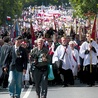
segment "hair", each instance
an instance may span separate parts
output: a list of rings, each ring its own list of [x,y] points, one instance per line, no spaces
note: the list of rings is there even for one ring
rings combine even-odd
[[[10,37],[8,36],[6,36],[3,38],[4,42],[8,43],[10,41]]]
[[[78,44],[74,41],[71,41],[70,40],[69,45],[71,44],[75,44],[73,45]]]
[[[64,37],[61,37],[62,40],[62,38],[66,39],[66,36],[62,36]]]
[[[91,33],[87,32],[89,33],[86,33],[86,35],[90,35],[91,37]]]
[[[38,38],[37,41],[38,44],[38,41],[43,41],[44,42],[43,38]]]

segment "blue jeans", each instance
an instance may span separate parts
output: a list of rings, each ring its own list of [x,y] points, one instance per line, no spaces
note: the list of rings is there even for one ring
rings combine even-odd
[[[15,71],[10,71],[9,74],[9,80],[8,78],[9,84],[8,86],[9,90],[10,96],[16,96],[20,98],[21,91],[22,87],[22,72],[18,72],[17,70],[13,70]]]

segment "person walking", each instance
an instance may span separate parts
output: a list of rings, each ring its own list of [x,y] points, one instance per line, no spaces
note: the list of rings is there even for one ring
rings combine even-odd
[[[74,65],[72,66],[72,70],[74,78],[75,80],[77,78],[78,72],[80,69],[80,64],[79,53],[77,49],[75,49],[75,42],[74,41],[70,41],[69,44],[70,47],[72,52],[73,60]]]
[[[26,52],[24,48],[20,46],[21,44],[21,40],[22,40],[21,36],[18,36],[15,40],[15,45],[14,45],[10,48],[6,54],[5,60],[4,61],[4,65],[3,67],[6,72],[8,68],[9,70],[9,74],[8,83],[9,81],[8,87],[10,95],[10,98],[20,98],[21,91],[22,85],[22,77],[23,73],[26,73],[27,65],[27,56]],[[9,62],[9,69],[7,65],[8,63],[6,62]]]
[[[47,96],[47,92],[48,78],[48,65],[50,61],[50,58],[48,54],[48,50],[45,46],[44,48],[44,40],[42,38],[38,38],[37,41],[37,47],[36,47],[33,49],[32,49],[30,54],[33,62],[32,61],[34,69],[33,72],[33,74],[35,85],[37,98],[46,98]]]
[[[81,46],[80,47],[79,54],[80,56],[83,60],[83,82],[88,84],[88,86],[92,86],[95,85],[96,72],[97,68],[97,63],[98,61],[97,56],[98,52],[97,43],[91,38],[91,34],[89,32],[88,34],[87,32],[86,37],[87,40],[83,42]]]
[[[64,76],[64,80],[63,87],[65,87],[69,85],[67,84],[72,84],[73,86],[74,83],[72,71],[71,68],[72,70],[73,61],[72,63],[73,59],[71,51],[71,49],[68,45],[68,42],[66,37],[62,37],[61,40],[61,45],[59,45],[54,53],[52,60],[54,60],[51,62],[55,63],[56,66],[57,64],[57,62],[59,59],[62,60],[63,64],[62,62],[62,68],[59,69],[61,75],[62,74]]]
[[[24,89],[29,87],[30,75],[29,74],[30,68],[29,59],[28,62],[27,67],[26,74],[23,74],[23,85]],[[28,57],[29,54],[29,50],[27,49],[27,45],[26,41],[22,41],[21,46],[22,47],[26,49],[26,53]]]
[[[5,70],[1,67],[4,65],[4,61],[6,54],[10,47],[9,41],[10,43],[10,37],[8,36],[4,36],[2,40],[3,42],[4,40],[4,44],[1,46],[1,49],[0,54],[1,52],[0,57],[0,64],[1,68],[0,66],[1,70],[1,75],[0,80],[0,84],[3,88],[7,88],[8,86],[8,71],[6,72],[3,71]]]

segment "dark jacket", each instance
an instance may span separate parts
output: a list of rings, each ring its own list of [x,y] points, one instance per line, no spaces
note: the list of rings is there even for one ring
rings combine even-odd
[[[26,51],[23,47],[19,47],[18,52],[18,56],[17,53],[15,51],[15,46],[12,46],[8,51],[5,58],[4,63],[4,67],[7,67],[8,61],[9,63],[9,70],[12,71],[15,69],[20,72],[24,71],[23,70],[23,69],[27,69],[27,65],[28,59]]]
[[[48,53],[49,52],[47,48],[44,47],[40,50],[39,51],[37,47],[36,46],[33,50],[32,48],[30,55],[31,53],[31,57],[32,61],[36,61],[35,66],[40,69],[44,69],[48,67],[48,64],[50,64],[50,57]],[[42,58],[44,56],[46,56],[47,61],[43,61]]]
[[[1,57],[0,55],[1,59],[0,57],[0,63],[1,67],[4,66],[4,60],[6,55],[10,48],[10,45],[8,43],[4,43],[4,44],[1,48]]]

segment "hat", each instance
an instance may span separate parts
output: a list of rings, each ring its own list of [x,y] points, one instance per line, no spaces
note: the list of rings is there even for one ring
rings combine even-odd
[[[21,40],[22,38],[22,36],[18,36],[14,39],[17,40]]]

